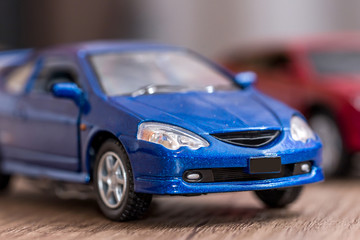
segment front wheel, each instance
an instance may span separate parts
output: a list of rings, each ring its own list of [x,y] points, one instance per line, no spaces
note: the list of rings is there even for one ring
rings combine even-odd
[[[110,139],[105,142],[100,148],[97,154],[93,173],[94,179],[94,185],[97,197],[98,205],[105,216],[112,220],[119,221],[135,220],[143,216],[149,207],[152,199],[152,195],[134,192],[134,185],[132,169],[127,155],[124,149],[118,141]]]
[[[267,190],[263,190],[255,191],[256,196],[266,205],[271,208],[282,208],[294,202],[299,197],[303,187],[301,186],[297,186],[299,187],[284,188]]]

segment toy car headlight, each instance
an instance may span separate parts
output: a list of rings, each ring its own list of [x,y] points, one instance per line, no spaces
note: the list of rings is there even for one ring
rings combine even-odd
[[[196,150],[202,147],[208,147],[209,143],[204,139],[197,135],[189,131],[182,128],[171,125],[161,123],[151,122],[144,122],[139,125],[137,135],[137,139],[159,144],[167,148],[172,150],[176,150],[184,146],[188,147],[193,150]]]
[[[315,139],[315,135],[311,128],[310,127],[306,122],[305,120],[298,116],[293,116],[290,122],[291,127],[290,132],[291,130],[291,135],[294,140],[304,142],[304,143],[309,139]]]

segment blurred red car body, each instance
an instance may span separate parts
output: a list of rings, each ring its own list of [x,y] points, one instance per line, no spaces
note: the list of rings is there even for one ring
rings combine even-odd
[[[255,71],[258,75],[257,88],[299,110],[306,116],[314,129],[321,137],[324,145],[323,156],[323,165],[326,175],[332,175],[345,172],[349,164],[348,160],[352,154],[360,152],[360,34],[344,34],[324,37],[291,41],[284,44],[258,46],[245,49],[238,49],[227,55],[220,62],[234,72],[249,70]]]

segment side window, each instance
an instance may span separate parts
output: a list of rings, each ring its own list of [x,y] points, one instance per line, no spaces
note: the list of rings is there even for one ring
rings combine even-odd
[[[8,74],[6,78],[5,87],[5,91],[6,91],[12,94],[19,94],[23,92],[28,79],[29,79],[31,74],[33,73],[34,64],[35,63],[31,62],[17,68]]]
[[[78,85],[78,76],[77,72],[76,67],[67,61],[63,59],[52,59],[46,61],[42,69],[37,76],[33,86],[32,92],[41,93],[49,93],[53,85],[57,83],[74,83]]]

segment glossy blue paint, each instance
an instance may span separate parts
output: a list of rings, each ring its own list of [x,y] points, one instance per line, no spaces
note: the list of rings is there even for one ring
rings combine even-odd
[[[52,93],[53,93],[55,97],[72,99],[75,103],[81,110],[80,112],[86,114],[90,111],[90,107],[85,96],[84,92],[74,83],[56,83],[52,88]]]
[[[90,181],[91,169],[89,150],[92,141],[97,134],[105,132],[117,137],[123,145],[129,157],[133,171],[136,191],[155,194],[184,194],[253,190],[295,186],[323,180],[321,168],[321,144],[318,138],[303,143],[293,140],[290,135],[290,120],[293,115],[299,113],[283,104],[260,93],[251,84],[254,79],[249,75],[239,79],[212,63],[213,67],[229,76],[244,88],[229,90],[219,90],[211,93],[200,91],[146,95],[134,97],[128,96],[107,97],[103,92],[95,74],[87,58],[92,54],[107,52],[154,50],[164,51],[176,49],[180,51],[185,51],[180,48],[155,44],[110,42],[71,45],[48,49],[32,53],[28,61],[35,61],[34,70],[27,82],[24,92],[18,95],[7,93],[2,86],[0,90],[0,146],[2,154],[1,168],[3,172],[29,175],[35,177],[48,177],[60,180],[86,183]],[[296,176],[257,181],[214,183],[188,183],[182,180],[183,172],[189,169],[234,167],[248,167],[249,157],[280,156],[283,164],[307,161],[313,161],[313,168],[310,173]],[[145,121],[153,121],[176,125],[198,134],[209,142],[210,146],[194,150],[184,147],[174,151],[153,143],[136,139],[138,125]],[[32,90],[39,73],[44,65],[42,61],[44,56],[56,56],[60,54],[74,60],[78,72],[81,89],[73,84],[62,83],[54,85],[54,94],[37,94]],[[232,145],[218,140],[209,134],[249,130],[264,130],[276,129],[281,131],[281,135],[271,143],[259,148],[249,148]],[[87,126],[83,131],[78,130],[81,123]],[[7,75],[3,75],[0,82],[6,81]],[[88,105],[85,109],[77,106],[84,106],[84,100]]]
[[[181,194],[201,194],[205,193],[228,192],[262,190],[278,188],[297,186],[322,181],[323,177],[322,169],[318,167],[314,167],[311,172],[311,173],[298,176],[257,181],[235,182],[213,183],[188,183],[183,181],[181,177],[165,178],[141,178],[137,179],[136,189],[135,190],[140,192],[172,195]]]
[[[125,106],[134,111],[140,116],[147,121],[152,121],[163,122],[181,126],[197,133],[210,133],[239,131],[249,129],[281,129],[282,123],[257,100],[254,97],[253,91],[249,90],[234,90],[232,91],[216,91],[212,93],[202,92],[194,92],[152,95],[145,95],[132,98],[122,96],[109,98],[109,100],[119,105]]]
[[[62,98],[68,98],[74,100],[74,101],[78,107],[82,107],[82,104],[81,104],[84,100],[84,94],[80,88],[74,83],[57,83],[52,87],[52,91],[55,97]]]

